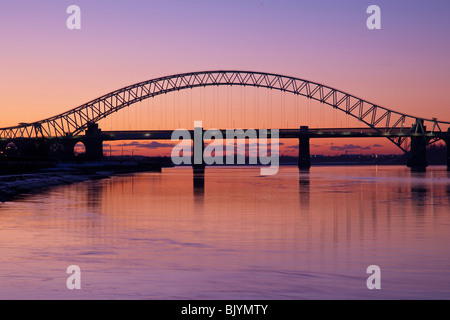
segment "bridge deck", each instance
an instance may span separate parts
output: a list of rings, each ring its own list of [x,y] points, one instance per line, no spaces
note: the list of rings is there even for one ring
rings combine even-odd
[[[363,138],[372,137],[383,137],[387,138],[392,137],[414,137],[423,136],[431,138],[442,138],[448,135],[444,133],[427,131],[425,134],[419,133],[409,132],[406,130],[394,129],[387,133],[385,128],[376,129],[368,128],[310,128],[308,132],[307,136],[311,138],[355,138],[359,137]],[[170,140],[172,136],[173,130],[142,130],[140,131],[102,131],[102,139],[107,140]],[[298,138],[299,136],[299,129],[279,129],[279,139]],[[227,129],[216,129],[220,131],[223,137],[226,138]],[[272,137],[270,128],[267,132],[268,138]],[[194,130],[188,130],[192,138],[194,135]],[[260,129],[255,129],[257,134],[259,133]],[[243,129],[245,133],[248,129]]]

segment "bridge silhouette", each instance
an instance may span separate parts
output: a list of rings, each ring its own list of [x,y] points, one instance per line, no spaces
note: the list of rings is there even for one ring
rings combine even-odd
[[[426,146],[443,140],[447,146],[447,166],[450,171],[450,122],[439,121],[435,118],[427,119],[406,114],[383,107],[334,88],[315,82],[277,74],[247,71],[220,70],[178,74],[158,78],[138,83],[116,90],[75,108],[55,116],[32,123],[22,123],[18,125],[0,129],[0,149],[4,150],[12,142],[22,155],[39,154],[43,155],[62,154],[69,158],[74,156],[74,146],[80,141],[85,145],[87,159],[99,159],[103,157],[103,141],[141,139],[151,140],[170,139],[172,130],[122,131],[102,131],[98,126],[99,121],[122,109],[144,100],[173,92],[200,87],[225,86],[241,86],[271,89],[317,101],[360,121],[366,127],[360,128],[332,128],[312,129],[305,125],[290,129],[279,129],[281,139],[299,139],[299,168],[310,168],[309,142],[311,138],[337,138],[382,137],[388,139],[404,152],[409,154],[408,166],[415,170],[422,170],[427,167]]]

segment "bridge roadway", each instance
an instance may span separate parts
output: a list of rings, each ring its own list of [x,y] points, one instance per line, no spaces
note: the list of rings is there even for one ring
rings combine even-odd
[[[447,167],[450,172],[450,131],[445,132],[439,131],[435,132],[431,131],[425,131],[419,132],[405,128],[311,128],[303,126],[298,129],[278,129],[278,139],[299,139],[299,156],[298,165],[300,169],[307,169],[311,167],[310,154],[310,144],[309,142],[311,138],[373,138],[380,137],[389,138],[390,140],[411,138],[411,154],[407,165],[414,170],[423,171],[428,166],[426,156],[426,147],[429,140],[444,140],[447,146]],[[126,140],[169,140],[172,138],[173,130],[145,130],[141,131],[100,131],[98,137],[103,141]],[[246,128],[239,133],[234,132],[233,139],[245,138],[248,134]],[[219,131],[224,139],[228,138],[226,129],[213,129]],[[272,130],[268,129],[266,138],[271,138]],[[194,130],[188,130],[192,139],[194,136]],[[204,170],[204,164],[197,169],[201,171]],[[255,129],[256,133],[259,137],[260,129]],[[218,133],[211,132],[215,137],[220,136]],[[237,129],[229,129],[233,131]]]
[[[411,132],[405,129],[393,129],[388,133],[385,128],[379,128],[375,129],[371,128],[308,128],[308,131],[302,134],[310,138],[359,138],[382,137],[386,138],[407,137],[416,137],[437,138],[443,139],[449,135],[446,133],[428,131],[424,133],[419,133]],[[143,130],[139,131],[101,131],[101,138],[106,141],[121,140],[170,140],[172,136],[173,130]],[[299,129],[279,129],[279,139],[286,139],[299,138]],[[217,129],[225,139],[226,137],[226,129]],[[267,129],[267,137],[271,138],[271,129]],[[194,135],[194,130],[188,130],[192,138]],[[258,134],[261,129],[255,129]],[[245,133],[247,129],[243,129]]]
[[[311,166],[310,155],[310,138],[387,138],[392,141],[410,139],[411,147],[409,153],[408,167],[414,170],[423,170],[428,166],[426,156],[426,149],[430,142],[441,140],[447,145],[447,167],[450,172],[450,130],[446,132],[440,131],[429,131],[425,130],[419,131],[414,128],[310,128],[306,126],[301,126],[297,129],[278,129],[278,139],[298,139],[299,144],[298,165],[300,169],[307,169]],[[84,144],[86,151],[86,159],[100,159],[104,156],[103,141],[136,140],[171,140],[174,130],[109,131],[103,131],[95,124],[87,129],[84,135],[77,135],[64,137],[46,138],[30,138],[0,139],[0,149],[8,151],[8,143],[13,142],[16,146],[16,152],[24,156],[28,155],[55,156],[70,159],[74,158],[74,147],[79,140]],[[221,136],[225,139],[238,139],[247,138],[252,131],[232,129],[233,133],[232,137],[227,136],[227,129],[213,129],[211,133],[216,139]],[[267,129],[267,134],[263,138],[272,138],[273,129]],[[204,163],[193,169],[202,172],[205,167]],[[188,130],[191,140],[195,137],[194,130]],[[260,129],[252,130],[259,138],[261,133]],[[203,128],[196,128],[197,133],[199,129],[204,130]],[[176,136],[177,141],[180,136]]]

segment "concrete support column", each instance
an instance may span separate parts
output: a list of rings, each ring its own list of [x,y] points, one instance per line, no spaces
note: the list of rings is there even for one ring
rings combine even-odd
[[[193,142],[192,165],[194,174],[204,174],[205,170],[204,151],[204,138],[203,140],[204,131],[201,122],[194,122],[194,138]]]
[[[299,139],[299,147],[298,168],[301,169],[308,169],[311,167],[310,150],[310,145],[309,141],[310,141],[308,130],[309,132],[309,127],[307,126],[301,126],[300,128]]]
[[[103,140],[100,138],[86,138],[82,140],[82,141],[85,146],[86,152],[86,159],[91,160],[99,160],[103,158]]]
[[[89,128],[85,132],[85,137],[82,141],[85,146],[86,150],[86,158],[89,160],[98,160],[103,158],[103,141],[101,137],[101,129],[98,128],[98,124],[93,124],[87,127]]]
[[[447,171],[450,171],[450,128],[449,128],[447,133],[448,135],[446,139],[444,139],[445,143],[446,143],[447,151]]]
[[[425,171],[428,165],[427,160],[426,150],[427,144],[427,138],[423,136],[416,136],[418,137],[413,136],[411,139],[411,146],[410,157],[406,165],[414,171]],[[423,125],[424,121],[421,119],[417,119],[416,123],[413,127],[413,131],[420,135],[426,132],[426,128]]]

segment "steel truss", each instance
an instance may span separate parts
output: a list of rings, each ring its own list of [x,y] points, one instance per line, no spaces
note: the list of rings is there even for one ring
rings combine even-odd
[[[268,73],[245,71],[204,71],[172,75],[142,82],[125,87],[102,96],[80,106],[53,117],[32,123],[23,123],[17,126],[0,129],[0,138],[6,139],[25,138],[46,138],[65,137],[77,135],[85,130],[91,125],[119,110],[146,99],[171,92],[198,87],[233,85],[258,87],[278,90],[306,97],[315,100],[339,110],[357,119],[378,132],[388,134],[396,130],[396,137],[387,137],[406,153],[411,147],[410,136],[424,137],[427,132],[428,143],[433,143],[441,139],[450,123],[431,119],[423,119],[398,112],[382,107],[339,90],[317,83],[292,77]],[[404,137],[398,135],[398,130],[405,133]]]

